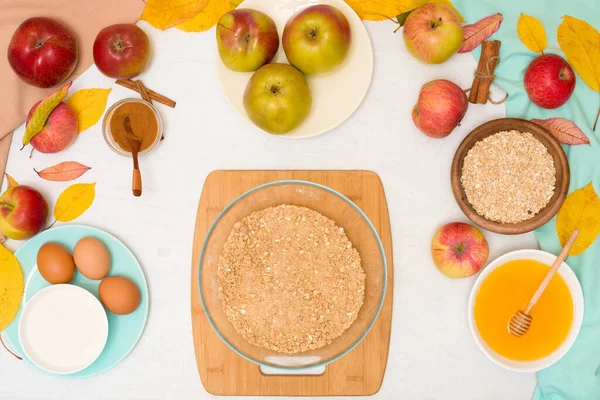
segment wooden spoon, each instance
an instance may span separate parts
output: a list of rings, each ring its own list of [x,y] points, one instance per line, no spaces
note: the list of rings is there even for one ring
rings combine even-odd
[[[141,140],[133,133],[129,116],[126,116],[124,119],[123,125],[126,132],[126,138],[130,145],[132,154],[134,169],[133,168],[132,187],[132,191],[133,195],[137,197],[141,196],[142,192],[142,184],[141,173],[139,169],[138,159],[138,155],[140,148],[141,144]]]
[[[560,266],[566,258],[570,249],[575,241],[579,233],[579,229],[575,229],[568,240],[557,258],[529,302],[524,311],[518,310],[510,319],[508,328],[510,333],[515,336],[520,337],[527,333],[531,325],[533,317],[529,314],[549,284]]]

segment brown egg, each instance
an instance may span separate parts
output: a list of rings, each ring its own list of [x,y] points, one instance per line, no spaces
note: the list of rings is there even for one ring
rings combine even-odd
[[[103,279],[99,286],[99,294],[102,304],[111,312],[121,315],[129,314],[136,310],[140,302],[140,292],[136,285],[130,280],[124,277],[118,276],[110,276]]]
[[[92,237],[86,237],[78,241],[74,248],[73,256],[76,267],[82,275],[90,279],[99,280],[105,277],[109,272],[111,264],[111,259],[109,251],[101,241]]]
[[[65,247],[58,243],[52,242],[48,242],[41,246],[37,254],[37,266],[40,273],[45,280],[52,284],[62,284],[69,283],[72,279],[75,272],[75,264],[72,256]]]

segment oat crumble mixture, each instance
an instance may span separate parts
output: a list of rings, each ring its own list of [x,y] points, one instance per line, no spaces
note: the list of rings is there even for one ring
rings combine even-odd
[[[544,145],[530,133],[512,130],[499,132],[477,142],[468,152],[464,159],[462,171],[461,182],[468,200],[478,214],[492,221],[504,223],[516,223],[530,219],[546,206],[554,194],[556,179],[556,172],[553,159]]]
[[[218,292],[225,314],[240,335],[252,344],[283,353],[293,354],[323,347],[341,335],[356,319],[363,302],[365,291],[365,275],[359,254],[347,237],[344,231],[328,218],[317,212],[303,207],[283,205],[252,213],[235,224],[219,258],[218,265]]]

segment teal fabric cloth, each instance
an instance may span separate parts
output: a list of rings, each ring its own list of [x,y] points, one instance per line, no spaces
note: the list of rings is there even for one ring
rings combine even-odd
[[[539,19],[544,25],[548,41],[547,53],[555,53],[564,56],[557,42],[556,35],[557,28],[562,21],[561,17],[565,14],[584,20],[600,31],[600,3],[594,0],[452,0],[469,24],[498,11],[505,17],[500,29],[492,38],[502,41],[500,56],[501,62],[496,71],[496,84],[510,94],[505,106],[507,116],[529,119],[538,118],[562,117],[575,122],[590,139],[591,145],[564,146],[571,167],[571,179],[570,192],[583,187],[592,181],[596,192],[600,194],[600,123],[594,134],[592,127],[600,102],[600,93],[593,92],[578,75],[574,94],[566,104],[556,110],[543,110],[530,101],[524,89],[523,78],[525,68],[536,55],[527,49],[520,41],[517,32],[517,23],[520,13],[531,15]],[[538,373],[538,384],[532,399],[539,400],[600,400],[600,239],[596,241],[584,254],[570,257],[568,261],[580,280],[583,290],[585,302],[585,312],[581,331],[574,345],[565,357],[553,366]],[[556,218],[536,231],[542,249],[557,254],[560,250],[560,244],[555,230]],[[479,58],[479,48],[472,53]]]

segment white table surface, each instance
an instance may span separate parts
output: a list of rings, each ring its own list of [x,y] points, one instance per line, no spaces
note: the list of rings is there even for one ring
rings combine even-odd
[[[466,304],[474,279],[450,280],[439,273],[432,263],[429,250],[431,236],[438,226],[449,221],[467,221],[453,199],[448,178],[452,156],[462,138],[473,128],[490,119],[504,116],[504,106],[471,105],[461,126],[444,140],[430,139],[416,130],[409,116],[421,85],[434,78],[448,78],[465,88],[470,86],[476,63],[470,54],[457,55],[442,66],[424,66],[405,51],[401,33],[393,34],[394,24],[366,22],[375,52],[375,69],[371,88],[362,106],[346,123],[325,135],[305,140],[287,140],[263,134],[238,117],[222,97],[215,75],[216,47],[213,30],[202,33],[186,33],[173,29],[161,33],[143,22],[139,24],[150,36],[155,54],[149,70],[140,77],[151,88],[178,101],[176,109],[158,106],[166,125],[165,139],[157,150],[140,160],[145,190],[142,198],[131,196],[131,160],[116,155],[105,145],[99,124],[84,132],[68,150],[52,155],[37,153],[30,160],[26,151],[19,152],[23,126],[16,130],[6,170],[22,184],[33,185],[47,197],[51,208],[59,193],[72,183],[42,181],[33,171],[62,161],[75,160],[92,167],[78,182],[97,182],[95,202],[87,212],[73,223],[93,225],[112,233],[125,242],[141,261],[149,283],[151,306],[147,327],[137,347],[120,365],[99,376],[75,381],[46,375],[0,349],[0,399],[213,399],[202,387],[193,350],[190,313],[190,271],[195,214],[204,179],[214,169],[364,169],[376,171],[382,179],[390,211],[394,251],[395,278],[392,335],[386,375],[377,399],[464,399],[513,400],[530,398],[535,384],[535,375],[507,372],[494,365],[478,350],[468,330]],[[82,88],[113,87],[108,104],[135,94],[116,85],[92,67],[74,83],[71,92]],[[533,234],[511,237],[487,233],[492,259],[508,251],[538,246]],[[6,245],[14,251],[21,243],[10,240]]]

